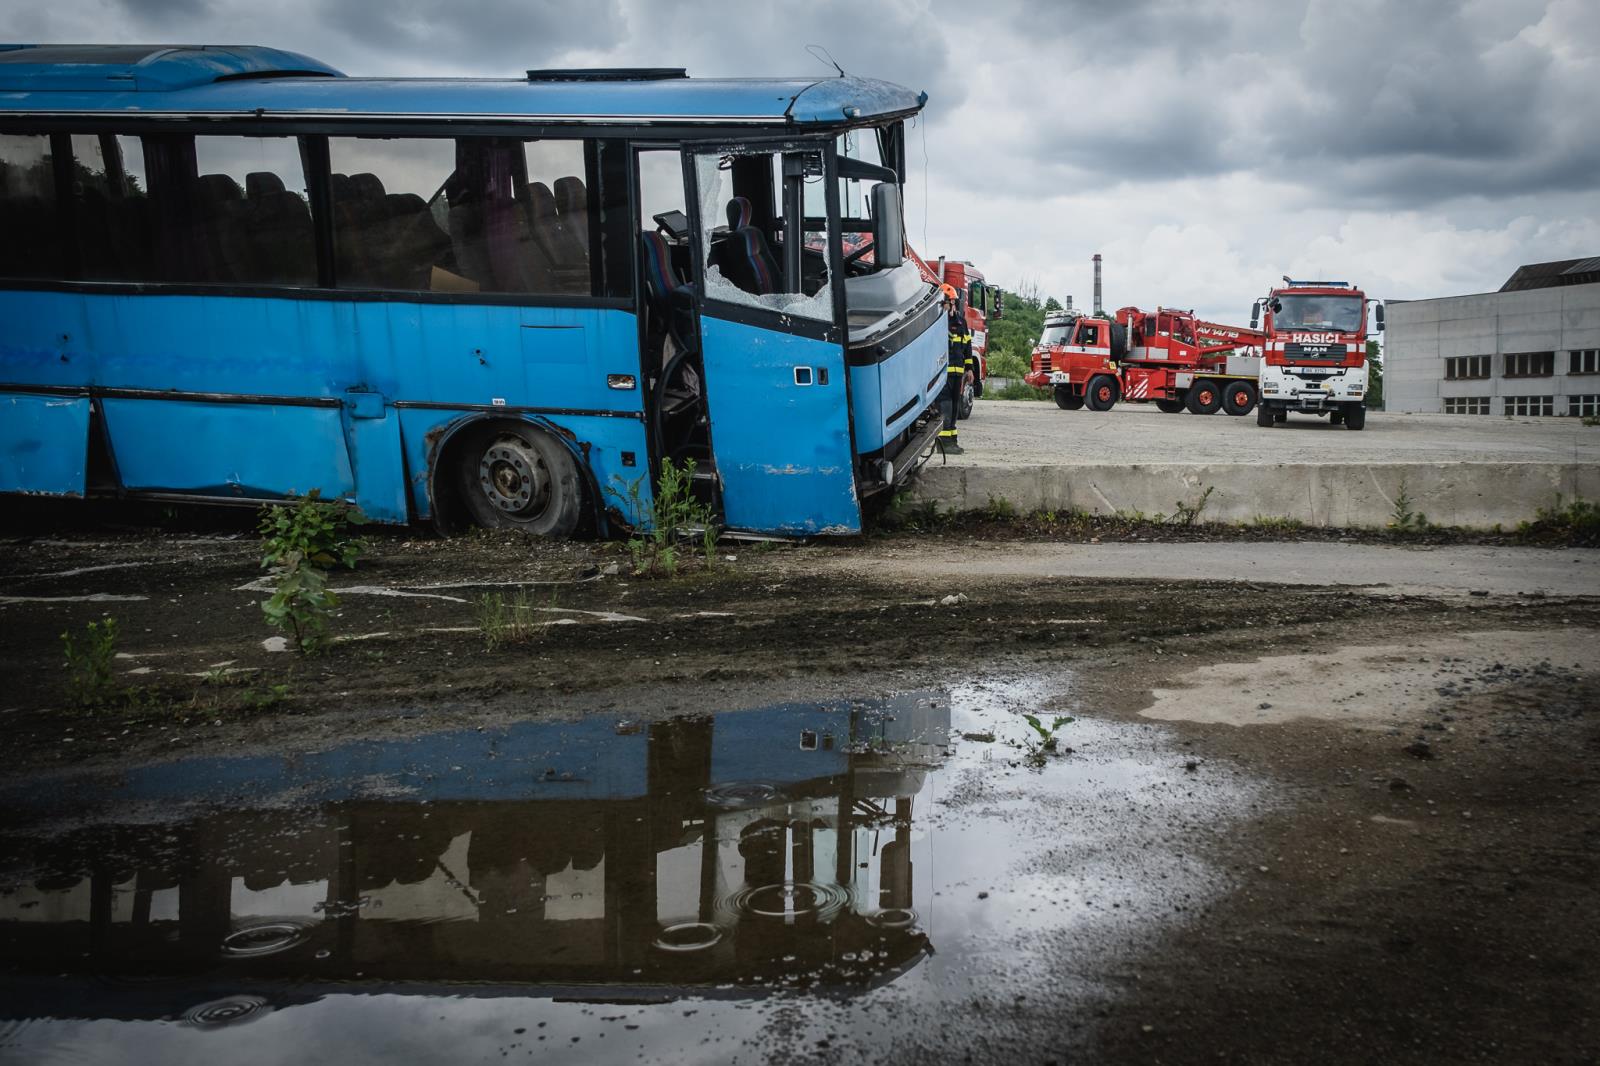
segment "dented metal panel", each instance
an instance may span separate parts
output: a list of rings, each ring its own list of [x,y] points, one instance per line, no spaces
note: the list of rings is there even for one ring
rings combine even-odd
[[[88,434],[91,400],[85,396],[39,395],[0,393],[0,491],[69,496],[84,495],[86,479]]]
[[[797,534],[859,532],[861,516],[854,476],[843,350],[836,341],[817,340],[706,316],[700,318],[713,451],[723,486],[724,513],[729,528],[740,531]]]

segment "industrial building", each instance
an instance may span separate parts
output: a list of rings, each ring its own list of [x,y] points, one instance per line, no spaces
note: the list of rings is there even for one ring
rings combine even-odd
[[[1388,303],[1384,351],[1385,408],[1395,411],[1480,415],[1565,416],[1600,416],[1600,257],[1521,265],[1497,292]]]

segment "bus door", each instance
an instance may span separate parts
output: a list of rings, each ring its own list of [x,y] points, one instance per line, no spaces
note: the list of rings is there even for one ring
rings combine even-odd
[[[830,239],[828,220],[838,218],[838,191],[823,144],[744,141],[736,145],[690,145],[686,156],[701,347],[713,458],[722,488],[725,521],[729,530],[789,534],[858,532],[861,528],[843,337],[837,242]]]

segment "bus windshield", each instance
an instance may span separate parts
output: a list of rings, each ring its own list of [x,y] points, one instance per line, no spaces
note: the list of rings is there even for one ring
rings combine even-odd
[[[1287,295],[1279,297],[1282,309],[1274,311],[1274,327],[1278,330],[1324,330],[1346,333],[1358,333],[1362,324],[1362,298],[1355,296]]]

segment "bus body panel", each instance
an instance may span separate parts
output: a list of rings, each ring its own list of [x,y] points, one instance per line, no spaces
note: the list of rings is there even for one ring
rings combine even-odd
[[[948,354],[948,335],[943,315],[934,317],[931,324],[903,348],[875,365],[851,367],[851,378],[856,448],[861,454],[872,455],[908,428],[937,399],[944,386]]]
[[[86,488],[87,452],[91,400],[87,397],[0,392],[0,492],[19,492],[48,495],[84,496]]]
[[[855,482],[843,350],[837,342],[809,338],[702,315],[701,329],[712,445],[722,484],[727,525],[734,530],[798,534],[860,532],[861,514]]]

